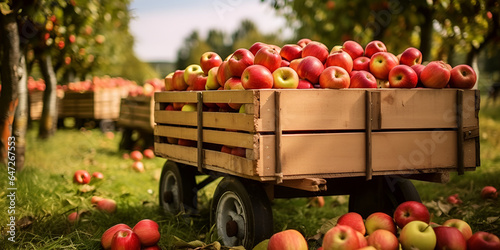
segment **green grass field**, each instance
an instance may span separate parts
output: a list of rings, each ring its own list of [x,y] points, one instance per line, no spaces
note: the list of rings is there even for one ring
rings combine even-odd
[[[122,159],[122,152],[117,149],[121,134],[117,131],[111,140],[98,130],[83,130],[67,129],[59,130],[53,138],[45,141],[36,139],[36,129],[31,129],[27,136],[26,166],[23,171],[16,173],[16,183],[15,218],[18,224],[15,231],[15,244],[8,241],[9,221],[8,176],[5,166],[0,174],[0,201],[0,227],[2,235],[0,246],[6,246],[6,249],[100,249],[100,236],[107,228],[118,223],[125,223],[132,227],[140,220],[147,218],[157,221],[160,225],[162,238],[159,244],[163,249],[172,249],[182,240],[188,242],[197,240],[209,244],[217,240],[210,225],[208,211],[213,185],[209,186],[205,193],[200,193],[200,215],[194,216],[164,214],[158,207],[158,187],[161,170],[165,160],[160,158],[144,160],[146,171],[142,173],[134,172],[131,167],[132,160]],[[449,218],[458,218],[466,220],[475,231],[481,230],[500,235],[500,199],[492,200],[482,200],[479,195],[483,186],[490,185],[500,189],[500,104],[483,106],[480,113],[481,165],[476,171],[460,176],[453,174],[449,183],[441,184],[416,181],[414,182],[423,200],[433,214],[433,221],[440,224]],[[299,230],[307,237],[315,236],[323,224],[347,211],[348,196],[326,197],[326,205],[320,208],[308,206],[308,199],[302,198],[273,200],[274,226],[275,231],[291,228]],[[101,171],[105,176],[104,180],[91,182],[88,186],[83,187],[72,182],[73,173],[80,168],[90,172]],[[93,195],[111,198],[117,201],[118,209],[115,214],[102,213],[91,206],[90,199]],[[446,198],[456,192],[463,201],[462,205],[452,206],[446,203]],[[73,211],[83,211],[82,218],[78,223],[72,224],[67,221],[67,216]],[[311,240],[311,247],[316,244]]]

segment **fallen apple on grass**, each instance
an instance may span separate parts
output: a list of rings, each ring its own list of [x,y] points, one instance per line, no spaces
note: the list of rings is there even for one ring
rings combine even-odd
[[[96,208],[101,211],[108,213],[112,213],[116,212],[117,208],[117,205],[115,201],[111,199],[103,199],[99,201],[98,201],[96,205]]]
[[[111,249],[112,241],[114,234],[118,231],[122,229],[131,229],[128,225],[121,223],[119,224],[117,224],[109,228],[102,234],[101,239],[101,244],[104,249]]]
[[[136,233],[135,233],[130,229],[120,229],[113,235],[111,243],[111,249],[116,250],[140,250],[141,248],[141,244],[139,238]]]
[[[135,161],[132,165],[132,169],[137,172],[141,173],[145,171],[144,164],[140,161]]]
[[[466,222],[460,219],[453,218],[446,221],[441,225],[443,226],[454,227],[458,229],[462,234],[463,235],[465,240],[467,241],[473,234],[472,230],[469,224]]]
[[[496,250],[500,249],[500,241],[499,237],[491,233],[485,232],[483,231],[479,231],[475,233],[467,241],[467,249],[472,250]]]
[[[92,174],[92,178],[99,179],[101,180],[105,178],[104,177],[103,173],[99,172],[93,172]]]
[[[359,249],[359,241],[357,233],[352,227],[343,225],[336,225],[336,226],[328,230],[323,237],[323,241],[322,245],[323,249],[327,250],[336,249]]]
[[[423,203],[415,201],[407,201],[400,204],[396,209],[393,216],[394,220],[399,228],[404,228],[406,224],[407,224],[413,221],[421,221],[426,223],[430,223],[430,214],[427,208]]]
[[[436,236],[436,245],[435,249],[440,250],[467,250],[467,243],[464,237],[460,231],[454,227],[441,226],[433,228]]]
[[[383,229],[391,232],[396,235],[396,225],[392,217],[385,213],[381,212],[376,212],[371,214],[366,218],[365,223],[366,231],[369,235],[375,231],[379,229]]]
[[[399,236],[399,241],[403,249],[412,249],[429,250],[433,250],[436,245],[436,236],[432,227],[428,223],[418,220],[414,220],[405,225],[402,229]]]
[[[148,148],[149,149],[145,149],[143,152],[143,156],[148,159],[152,159],[156,156],[155,155],[153,150]]]
[[[269,250],[307,250],[308,246],[307,242],[302,234],[296,230],[292,229],[287,230],[283,231],[273,234],[269,240],[267,248]]]
[[[85,170],[76,170],[73,177],[73,182],[79,184],[87,184],[89,183],[91,179],[91,175]]]
[[[345,214],[344,214],[338,218],[337,223],[337,225],[344,225],[352,227],[354,229],[359,232],[363,235],[365,235],[366,231],[364,220],[360,214],[355,212],[349,212]]]
[[[387,230],[383,229],[377,229],[368,236],[367,240],[367,244],[376,248],[376,249],[387,250],[398,250],[399,248],[399,241],[395,234]]]
[[[498,197],[498,193],[496,188],[492,186],[485,186],[481,191],[481,198],[486,199],[496,199]]]
[[[140,151],[136,150],[132,151],[130,154],[130,158],[134,161],[141,161],[143,159],[143,155]]]
[[[132,228],[132,230],[138,237],[142,246],[153,246],[157,244],[160,239],[159,225],[154,221],[149,219],[144,219],[140,221]]]

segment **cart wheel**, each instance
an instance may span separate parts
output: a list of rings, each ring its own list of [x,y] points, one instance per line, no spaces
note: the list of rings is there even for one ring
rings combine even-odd
[[[361,185],[360,189],[350,194],[349,201],[349,211],[359,213],[364,218],[375,212],[383,212],[392,215],[398,205],[406,201],[416,201],[421,202],[418,192],[410,180],[398,177],[392,177],[387,176],[383,177],[377,177]]]
[[[195,179],[195,172],[188,167],[171,161],[167,161],[164,166],[161,175],[159,193],[160,206],[166,211],[175,214],[180,212],[193,213],[197,212],[197,189]]]
[[[110,131],[114,131],[115,129],[115,124],[113,120],[108,119],[104,119],[99,122],[99,126],[100,130],[104,133]]]
[[[224,246],[243,246],[247,249],[252,249],[255,245],[271,236],[273,231],[273,216],[270,202],[265,192],[260,183],[231,177],[225,177],[218,185],[214,193],[211,209],[211,221],[216,224],[217,232]]]

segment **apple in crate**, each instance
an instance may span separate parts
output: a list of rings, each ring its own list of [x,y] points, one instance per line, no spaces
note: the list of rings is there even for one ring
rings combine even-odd
[[[462,64],[454,67],[450,72],[450,78],[449,83],[451,88],[470,89],[476,84],[477,78],[476,72],[475,72],[473,68],[468,65]]]
[[[174,90],[181,91],[186,90],[188,86],[184,79],[184,70],[176,70],[173,75],[172,78],[172,82],[174,89]]]
[[[417,74],[410,66],[404,65],[398,65],[391,69],[389,73],[389,84],[391,88],[415,88],[418,82],[418,78]]]
[[[154,221],[149,219],[145,219],[140,221],[133,227],[132,231],[136,233],[143,247],[144,246],[153,246],[157,244],[160,239],[159,225]]]
[[[350,40],[348,40],[344,42],[342,46],[342,50],[348,53],[352,59],[353,60],[364,55],[364,50],[362,46],[358,43],[356,41]]]
[[[283,231],[273,234],[269,240],[267,248],[269,250],[307,250],[308,248],[307,242],[302,234],[296,230],[292,229],[287,230]]]
[[[132,151],[130,154],[130,158],[135,161],[141,161],[143,159],[143,155],[140,151],[136,150]]]
[[[427,223],[419,220],[415,220],[410,222],[403,227],[400,233],[399,240],[401,244],[403,249],[408,249],[433,250],[436,245],[436,236],[432,227]]]
[[[135,233],[130,229],[121,229],[117,231],[116,232],[113,236],[111,244],[111,249],[116,250],[140,250],[141,248],[141,244],[139,238],[136,233]]]
[[[388,52],[378,52],[373,55],[372,56],[370,62],[370,71],[377,79],[384,80],[388,80],[389,74],[392,68],[393,68],[399,64],[396,57],[392,54]]]
[[[325,66],[326,68],[330,66],[338,66],[344,68],[347,72],[351,72],[353,68],[353,61],[350,55],[346,52],[341,50],[342,51],[337,51],[332,53],[327,57]]]
[[[209,70],[205,87],[206,90],[217,90],[220,86],[220,85],[217,79],[217,75],[219,67],[214,67]]]
[[[365,235],[366,231],[365,225],[362,217],[359,213],[353,212],[349,212],[345,214],[344,214],[338,218],[337,223],[337,225],[344,225],[352,227],[354,229],[359,232],[363,235]]]
[[[191,64],[184,69],[184,80],[188,86],[192,86],[194,83],[195,79],[199,76],[203,75],[204,73],[200,65],[195,64]]]
[[[363,56],[362,56],[353,60],[353,70],[355,70],[362,71],[360,70],[368,71],[370,70],[369,66],[370,60],[370,58]]]
[[[300,63],[304,58],[299,58],[292,60],[288,66],[293,69],[298,73],[298,66]]]
[[[302,47],[296,44],[286,44],[281,48],[280,53],[281,57],[290,62],[295,59],[301,58],[302,51]]]
[[[254,65],[261,65],[267,68],[270,72],[274,72],[275,70],[281,66],[282,58],[279,53],[279,52],[274,49],[270,47],[264,47],[259,50],[255,55],[254,61]]]
[[[101,244],[104,249],[111,249],[112,240],[115,233],[120,230],[123,229],[131,229],[128,225],[121,223],[119,224],[117,224],[111,227],[104,232],[101,237]]]
[[[327,231],[324,236],[322,245],[323,249],[327,250],[334,249],[344,249],[353,250],[359,248],[359,241],[357,231],[349,226],[341,225],[336,225],[336,226]]]
[[[244,90],[244,88],[242,84],[242,79],[239,77],[231,77],[225,82],[224,86],[224,90]]]
[[[367,71],[362,70],[358,71],[353,71],[351,72],[350,83],[349,88],[376,88],[378,87],[376,78],[369,72]]]
[[[254,56],[249,50],[242,48],[236,50],[228,61],[229,73],[230,71],[231,76],[241,77],[241,76],[246,68],[254,63]]]
[[[169,73],[164,79],[165,85],[165,91],[171,91],[175,90],[173,83],[173,76],[174,72]]]
[[[462,234],[463,235],[465,240],[467,241],[472,235],[473,233],[471,228],[469,224],[466,222],[460,219],[453,218],[446,221],[442,224],[443,226],[454,227],[458,229]]]
[[[467,242],[467,249],[472,250],[496,250],[500,249],[500,241],[499,237],[491,233],[486,232],[482,231],[477,231],[479,232],[474,233],[471,237]]]
[[[303,48],[308,44],[313,41],[307,38],[303,38],[297,41],[297,45],[301,46]]]
[[[309,80],[299,79],[299,83],[298,84],[297,89],[310,89],[314,88],[313,84],[308,81]]]
[[[400,64],[411,66],[417,64],[421,64],[422,60],[422,54],[418,49],[411,47],[409,47],[402,53],[399,62],[400,60]]]
[[[209,70],[214,67],[218,67],[222,62],[223,61],[221,57],[215,52],[204,52],[200,58],[200,66],[203,71],[206,74],[204,75],[208,75]]]
[[[376,40],[374,40],[370,42],[365,46],[364,56],[370,58],[375,54],[379,52],[387,52],[387,49],[384,43],[380,41]]]
[[[268,89],[273,87],[273,75],[269,69],[261,65],[252,65],[247,67],[242,74],[241,79],[242,85],[244,89]]]
[[[369,246],[373,246],[377,249],[390,250],[398,250],[399,248],[399,241],[395,234],[387,230],[383,229],[377,229],[369,235],[367,239],[367,243]]]
[[[349,88],[350,82],[350,77],[348,72],[344,69],[340,67],[336,66],[331,66],[327,68],[320,74],[319,81],[321,88],[340,89],[345,88]]]
[[[302,58],[304,58],[308,56],[312,56],[317,58],[323,64],[326,60],[329,54],[329,52],[327,46],[320,42],[314,41],[312,41],[307,44],[302,50]]]
[[[425,67],[424,65],[420,64],[416,64],[410,67],[416,72],[418,78],[418,82],[416,87],[424,87],[424,86],[421,81],[420,76],[421,73]]]
[[[421,221],[426,223],[430,223],[430,214],[427,208],[423,203],[415,201],[407,201],[400,204],[396,209],[394,213],[394,220],[399,228],[403,228],[407,224],[412,221]]]
[[[435,249],[442,250],[467,250],[467,244],[465,239],[461,232],[457,228],[453,227],[441,226],[433,228],[434,232],[436,235],[436,245]]]
[[[370,234],[379,229],[383,229],[391,232],[396,235],[396,225],[392,217],[385,213],[381,212],[375,212],[368,216],[365,221],[365,225],[367,233],[368,234]]]
[[[297,70],[296,70],[299,76],[299,78],[307,80],[313,84],[317,84],[319,81],[319,77],[323,71],[324,70],[324,66],[322,62],[317,58],[313,56],[308,56],[303,58],[302,58],[298,65],[297,66]]]
[[[255,56],[260,49],[265,48],[271,48],[271,46],[265,43],[261,42],[254,42],[256,43],[252,44],[248,50]]]
[[[299,83],[299,79],[298,75],[296,71],[289,67],[281,67],[277,69],[272,73],[273,77],[273,87],[277,89],[295,89],[298,87]]]
[[[231,75],[229,71],[228,62],[226,61],[224,61],[219,67],[217,71],[217,81],[221,87],[224,87],[225,82],[231,77]]]
[[[450,77],[450,67],[445,62],[441,61],[433,61],[427,64],[420,74],[420,78],[424,86],[428,88],[444,88],[448,84]]]
[[[91,175],[85,170],[76,170],[73,177],[73,182],[79,184],[87,184],[89,183],[91,179]]]

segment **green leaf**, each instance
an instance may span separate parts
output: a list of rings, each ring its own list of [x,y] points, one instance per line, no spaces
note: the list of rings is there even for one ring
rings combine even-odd
[[[6,15],[11,13],[12,11],[12,9],[11,9],[9,4],[6,2],[0,2],[0,10],[3,15]]]

